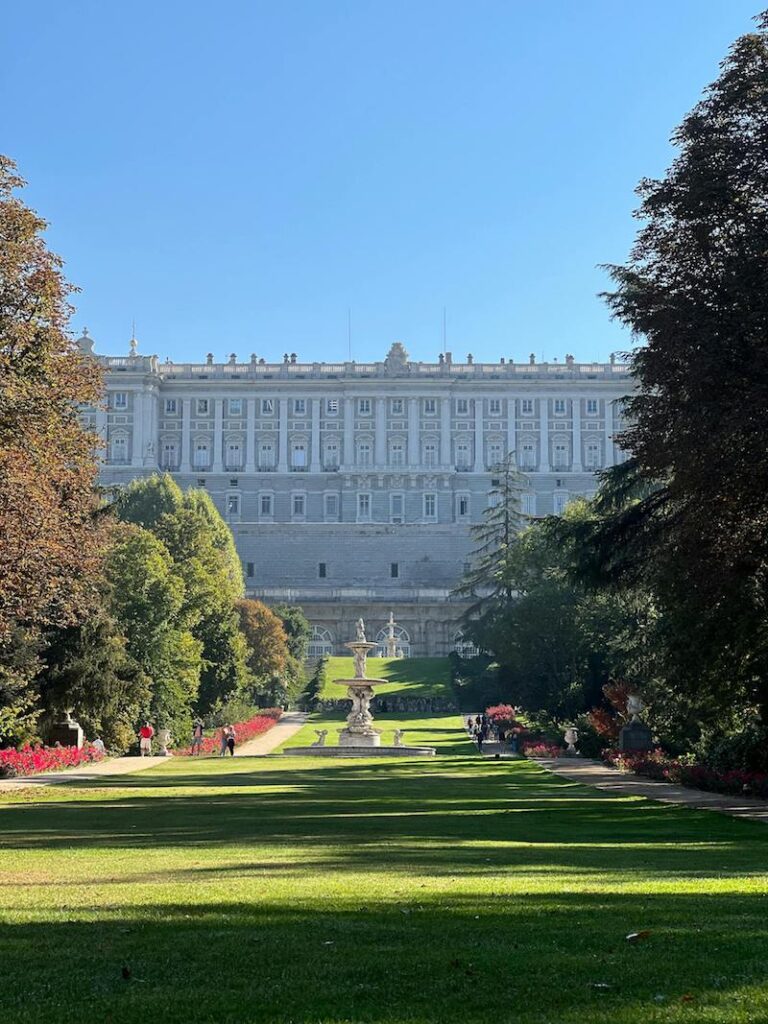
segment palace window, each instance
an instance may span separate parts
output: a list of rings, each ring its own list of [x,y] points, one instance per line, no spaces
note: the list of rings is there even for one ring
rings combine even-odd
[[[371,411],[371,400],[367,398],[359,398],[358,401],[358,414],[365,416],[370,415]]]
[[[536,512],[536,499],[534,494],[526,493],[521,496],[521,510],[523,515],[528,516],[535,516]]]
[[[456,400],[456,411],[457,415],[467,415],[469,411],[469,400],[465,398],[460,398]]]
[[[239,516],[240,512],[240,495],[228,495],[227,500],[227,512],[229,516]]]
[[[394,524],[402,524],[404,521],[404,494],[396,492],[390,494],[390,522]]]
[[[554,446],[554,456],[553,465],[556,470],[567,470],[569,463],[569,453],[568,446],[563,443],[556,443]]]
[[[261,416],[272,416],[274,413],[274,400],[271,398],[265,398],[261,400]]]
[[[423,504],[424,518],[431,521],[436,519],[437,515],[437,497],[435,493],[429,492],[424,494],[423,499]]]
[[[430,416],[436,414],[437,408],[436,399],[432,398],[424,399],[424,414]]]
[[[468,443],[462,442],[456,443],[456,468],[459,470],[467,470],[470,466],[470,447]]]
[[[390,578],[395,579],[399,578],[399,563],[393,561],[390,565]]]
[[[488,460],[488,468],[496,468],[503,460],[503,445],[499,442],[493,442],[488,444],[487,454]]]
[[[371,519],[371,494],[367,492],[362,492],[357,494],[357,519],[361,522],[369,522]]]
[[[324,515],[326,520],[335,521],[338,519],[339,511],[339,498],[337,494],[326,494],[324,497]]]
[[[489,400],[489,411],[491,415],[501,415],[501,399],[495,398]]]
[[[568,503],[569,499],[568,492],[554,492],[553,509],[555,515],[562,515]]]
[[[194,457],[193,464],[195,469],[208,469],[210,462],[210,449],[207,442],[196,442],[194,450]]]
[[[522,415],[533,415],[534,409],[533,399],[521,399],[521,409]]]
[[[598,400],[594,399],[588,399],[586,403],[586,411],[588,415],[598,415]]]
[[[329,415],[337,415],[339,410],[339,400],[336,398],[330,398],[326,400],[326,413]]]
[[[246,562],[246,575],[249,579],[254,577],[254,572],[255,566],[253,562]]]
[[[299,399],[294,399],[293,403],[293,407],[294,415],[299,416],[306,416],[306,400],[303,398]]]
[[[589,442],[586,446],[586,467],[591,470],[595,470],[601,468],[602,463],[601,450],[600,444],[596,442]]]
[[[241,445],[237,442],[228,442],[226,449],[226,470],[239,470],[242,466]]]
[[[324,562],[320,562],[318,565],[318,578],[325,579],[327,575],[327,564]]]
[[[324,448],[324,458],[323,463],[324,469],[329,470],[337,469],[339,466],[339,448],[337,442],[328,442]]]
[[[304,494],[300,494],[294,493],[292,496],[292,516],[295,518],[302,518],[305,516],[306,504],[306,498]]]
[[[470,513],[470,499],[469,495],[458,495],[457,498],[456,508],[457,512],[457,518],[462,519],[468,518]]]
[[[202,416],[207,416],[209,413],[209,408],[210,408],[208,399],[198,399],[196,405],[197,415]]]
[[[403,415],[403,408],[404,410],[403,401],[401,398],[391,399],[391,411],[392,415],[399,416]]]
[[[242,415],[243,407],[242,399],[230,399],[228,402],[228,413],[230,417],[238,417]]]
[[[127,399],[127,393],[121,391],[119,392],[113,392],[112,399],[112,407],[116,409],[126,409],[128,404]]]
[[[561,399],[554,399],[554,411],[555,415],[564,415],[566,411],[566,404],[565,400]]]
[[[307,653],[310,658],[317,658],[333,654],[333,637],[330,631],[321,627],[313,626]]]
[[[273,495],[270,493],[262,493],[260,497],[260,515],[263,517],[271,517],[273,514]]]
[[[110,444],[110,461],[114,463],[123,463],[127,461],[127,438],[123,436],[118,436],[111,439]]]
[[[520,462],[520,468],[524,470],[534,470],[536,465],[536,454],[535,445],[530,442],[522,443],[519,456]]]
[[[437,446],[433,443],[428,443],[424,445],[423,454],[423,465],[431,469],[437,465]]]
[[[176,468],[178,464],[177,445],[171,441],[163,444],[161,455],[161,467],[165,469],[172,469]]]
[[[305,470],[307,466],[306,446],[303,442],[293,443],[291,454],[291,467],[292,471],[301,471]]]
[[[274,469],[275,465],[274,445],[271,443],[261,443],[259,450],[259,468],[263,470],[269,470]]]
[[[371,443],[363,442],[357,446],[357,464],[362,467],[369,467],[371,464]]]
[[[402,442],[393,442],[390,446],[390,465],[394,467],[402,467],[405,463],[405,450]]]
[[[177,400],[173,398],[165,399],[165,415],[176,415],[178,409],[177,404]]]

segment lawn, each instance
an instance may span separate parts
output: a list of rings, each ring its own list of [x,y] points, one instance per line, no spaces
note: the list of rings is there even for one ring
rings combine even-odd
[[[402,659],[378,658],[368,658],[366,672],[369,677],[386,679],[386,683],[377,685],[375,690],[376,694],[389,694],[397,692],[404,696],[415,697],[451,696],[448,659],[423,657]],[[353,659],[349,657],[330,657],[327,664],[325,685],[320,696],[326,699],[346,697],[346,687],[334,683],[333,679],[354,677]]]
[[[0,801],[0,1013],[5,1021],[184,1022],[314,1024],[473,1024],[514,1021],[524,1024],[635,1024],[639,1021],[738,1024],[768,1020],[765,949],[768,936],[768,830],[761,824],[590,790],[551,776],[533,762],[485,761],[470,752],[420,760],[333,761],[288,757],[181,760],[109,784],[32,790]],[[434,738],[451,725],[425,719],[411,724]],[[649,934],[635,943],[624,937],[640,930]]]
[[[434,746],[439,754],[472,754],[475,749],[462,728],[461,719],[458,715],[436,715],[429,713],[408,714],[377,712],[374,719],[374,727],[382,730],[381,742],[386,745],[394,743],[393,731],[400,728],[405,731],[403,743],[416,746]],[[338,731],[345,726],[344,716],[337,712],[326,714],[318,713],[293,737],[279,748],[284,751],[292,746],[310,745],[317,739],[316,730],[327,729],[328,733],[326,740],[328,746],[338,746]]]

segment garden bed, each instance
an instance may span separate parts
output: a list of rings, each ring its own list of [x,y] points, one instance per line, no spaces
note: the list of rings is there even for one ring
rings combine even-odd
[[[11,778],[67,769],[102,760],[106,755],[89,744],[80,748],[69,746],[52,747],[40,745],[28,745],[18,749],[14,748],[0,749],[0,778]]]

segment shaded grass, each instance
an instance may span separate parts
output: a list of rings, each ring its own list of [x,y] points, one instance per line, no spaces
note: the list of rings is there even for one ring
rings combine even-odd
[[[597,791],[551,776],[535,763],[484,761],[476,757],[446,756],[425,760],[322,761],[295,757],[175,760],[139,775],[15,794],[0,802],[0,1012],[13,1021],[97,1019],[122,1024],[148,1015],[168,1021],[424,1024],[501,1021],[616,1024],[643,1021],[757,1022],[768,1018],[765,947],[768,931],[768,832],[762,824]],[[626,933],[649,928],[645,942],[626,943]],[[131,967],[131,981],[121,979],[122,965]]]
[[[376,685],[376,694],[394,694],[411,697],[452,697],[448,659],[423,657],[401,659],[369,658],[367,662],[367,676],[374,678],[383,678],[385,683]],[[326,682],[320,696],[326,699],[346,698],[346,687],[332,681],[338,678],[354,677],[353,661],[351,657],[329,657],[326,671]]]

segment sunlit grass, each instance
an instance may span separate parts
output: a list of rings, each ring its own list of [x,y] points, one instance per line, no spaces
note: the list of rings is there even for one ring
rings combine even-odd
[[[7,1021],[171,1021],[414,1024],[502,1021],[617,1024],[690,1021],[738,1023],[768,1020],[765,954],[768,925],[768,830],[760,824],[585,788],[551,776],[531,762],[500,762],[447,753],[432,759],[343,761],[293,757],[175,760],[149,772],[76,788],[64,786],[7,795],[0,803],[0,1010]],[[453,719],[425,718],[410,722],[412,730],[463,745]],[[627,933],[649,930],[637,943],[626,942]]]
[[[367,662],[367,677],[387,680],[382,684],[377,684],[376,693],[380,695],[396,693],[411,697],[429,697],[450,695],[450,672],[447,658],[406,658],[405,659],[369,658]],[[346,697],[346,686],[334,683],[334,679],[355,677],[352,657],[329,657],[326,670],[326,683],[320,695],[327,699]]]

